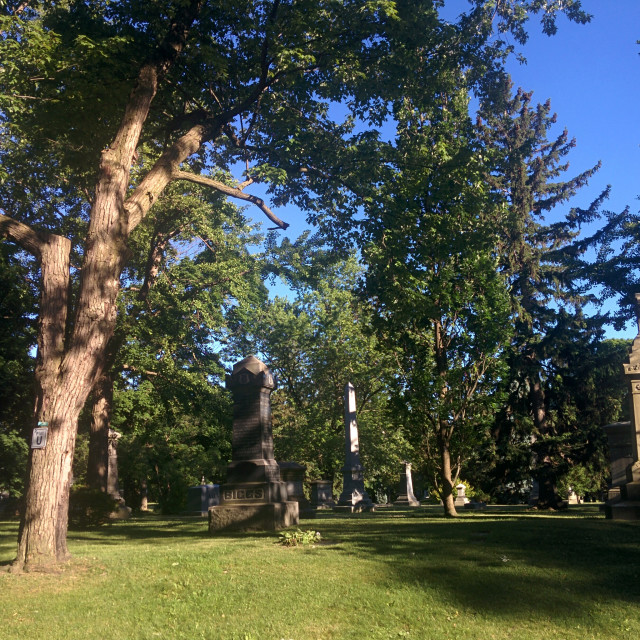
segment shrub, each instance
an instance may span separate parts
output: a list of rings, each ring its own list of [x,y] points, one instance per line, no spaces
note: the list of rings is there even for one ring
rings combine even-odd
[[[286,531],[280,534],[279,543],[284,546],[292,547],[302,545],[313,545],[321,540],[321,533],[313,530],[303,531],[299,529],[292,531]]]

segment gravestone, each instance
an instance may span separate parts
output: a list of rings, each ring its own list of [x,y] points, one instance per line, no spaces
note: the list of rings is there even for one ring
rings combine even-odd
[[[315,480],[310,482],[311,488],[311,496],[310,505],[312,509],[330,509],[334,507],[335,503],[333,497],[333,483],[329,480]]]
[[[211,534],[220,531],[278,530],[298,523],[299,516],[298,503],[289,500],[285,484],[281,481],[279,467],[274,458],[270,402],[270,395],[275,386],[273,375],[264,363],[253,356],[249,356],[234,366],[232,374],[226,377],[226,386],[233,394],[232,460],[227,468],[227,478],[220,491],[220,504],[209,508],[209,530]]]
[[[633,461],[631,422],[627,421],[608,424],[603,427],[607,437],[609,453],[610,471],[610,481],[609,488],[607,492],[607,501],[616,500],[620,500],[620,487],[626,483],[626,469]]]
[[[191,515],[195,515],[206,516],[210,507],[218,505],[220,501],[220,486],[217,484],[207,484],[203,483],[200,485],[189,487],[187,491],[187,512]]]
[[[411,471],[411,464],[406,462],[404,472],[401,474],[399,486],[399,495],[397,499],[394,503],[395,506],[406,506],[415,507],[420,506],[420,503],[415,496],[413,492],[413,487]]]
[[[638,334],[634,340],[628,362],[623,365],[625,375],[629,383],[631,392],[630,396],[631,402],[630,439],[632,459],[631,463],[627,466],[625,482],[620,486],[620,501],[605,506],[605,513],[608,518],[626,520],[640,520],[640,294],[635,294],[636,302],[636,313],[638,321]]]
[[[581,504],[581,499],[574,490],[570,487],[569,486],[567,500],[568,504]]]
[[[356,419],[356,408],[355,387],[350,383],[346,384],[344,394],[345,416],[345,464],[343,468],[343,490],[338,501],[337,510],[355,512],[353,511],[373,510],[374,506],[364,487],[364,469],[360,463],[358,431]]]
[[[455,498],[454,503],[455,507],[464,507],[469,500],[466,496],[466,486],[462,483],[456,486],[457,494]]]
[[[304,493],[304,479],[306,468],[305,466],[294,462],[278,462],[281,479],[285,484],[287,491],[289,500],[298,502],[300,512],[309,509],[310,504]]]

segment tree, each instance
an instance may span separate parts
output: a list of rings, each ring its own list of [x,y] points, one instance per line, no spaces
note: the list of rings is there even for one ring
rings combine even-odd
[[[112,408],[118,413],[118,403],[113,407],[113,387],[137,389],[142,380],[151,381],[148,391],[165,388],[164,395],[189,396],[189,389],[201,388],[200,401],[184,401],[183,413],[201,414],[208,388],[217,385],[223,370],[216,347],[224,340],[226,317],[236,306],[253,302],[255,297],[266,296],[257,263],[245,246],[258,243],[260,239],[247,224],[242,214],[221,196],[194,184],[187,194],[170,186],[157,205],[162,212],[160,226],[154,219],[141,224],[131,238],[130,246],[134,255],[124,274],[124,285],[120,295],[118,323],[108,349],[108,366],[94,389],[91,422],[88,485],[106,492],[107,443]],[[133,431],[137,421],[130,415],[127,424]],[[156,422],[156,428],[168,428],[166,421]],[[220,412],[213,411],[209,413],[212,424]],[[127,446],[126,436],[121,445]]]
[[[453,488],[461,466],[490,412],[491,396],[501,372],[500,352],[507,340],[510,313],[506,284],[497,267],[498,257],[495,250],[502,222],[502,207],[487,187],[481,150],[467,112],[468,102],[463,76],[453,77],[432,104],[415,104],[407,100],[400,116],[394,159],[395,174],[380,188],[380,197],[369,207],[363,234],[363,254],[367,262],[366,291],[377,312],[377,325],[391,345],[400,351],[401,400],[413,424],[416,448],[423,451],[442,495],[445,515],[456,516]]]
[[[50,434],[47,448],[30,452],[26,506],[21,523],[15,569],[64,560],[68,555],[66,540],[68,495],[78,416],[104,368],[107,349],[115,328],[120,277],[128,258],[127,241],[171,181],[196,182],[257,205],[277,227],[286,227],[260,199],[243,191],[253,179],[273,183],[277,203],[293,197],[309,205],[308,192],[325,184],[327,174],[338,175],[346,185],[356,158],[342,138],[350,135],[350,126],[336,127],[327,116],[330,103],[347,101],[354,116],[381,123],[391,112],[389,104],[405,90],[397,82],[398,69],[426,67],[424,78],[435,77],[442,58],[442,37],[434,3],[428,0],[397,3],[386,0],[339,4],[308,2],[181,2],[49,3],[9,3],[2,14],[0,51],[3,62],[1,118],[6,136],[2,146],[3,176],[0,233],[34,256],[41,277],[37,371],[37,399],[34,420],[48,422]],[[231,187],[211,177],[208,170],[239,158],[251,160],[250,177]],[[446,54],[471,53],[489,33],[473,29],[463,38],[462,26],[447,29]],[[527,17],[520,2],[500,4],[500,16],[507,26],[520,28]],[[534,0],[524,6],[546,17],[548,29],[557,8]],[[578,1],[563,3],[568,16],[582,20]],[[479,25],[488,19],[484,2],[478,2]]]
[[[560,222],[544,225],[544,215],[565,202],[577,192],[598,169],[598,165],[567,180],[561,179],[569,167],[565,159],[575,144],[566,131],[550,141],[548,135],[556,120],[549,101],[532,107],[532,94],[519,90],[513,94],[511,80],[506,76],[483,101],[479,125],[487,153],[493,166],[489,182],[496,192],[504,195],[507,207],[504,228],[498,243],[499,267],[508,279],[515,326],[514,337],[507,351],[510,375],[503,380],[504,390],[510,389],[509,405],[496,420],[494,434],[510,458],[514,453],[512,448],[513,438],[530,438],[534,459],[533,475],[539,482],[539,506],[557,508],[563,504],[556,488],[558,422],[548,413],[547,381],[556,377],[552,371],[562,342],[569,337],[561,333],[568,330],[575,341],[577,332],[582,342],[592,341],[602,323],[601,317],[587,322],[581,311],[590,299],[581,286],[576,260],[583,250],[575,242],[580,226],[594,219],[595,205],[587,210],[574,209]],[[525,404],[530,420],[516,420],[513,415]],[[527,456],[518,455],[518,464],[527,464]],[[525,434],[512,431],[518,426],[525,428]]]

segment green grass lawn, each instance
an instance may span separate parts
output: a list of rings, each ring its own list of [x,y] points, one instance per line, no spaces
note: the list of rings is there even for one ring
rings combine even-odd
[[[87,531],[70,532],[70,549],[75,558],[57,574],[0,574],[0,638],[25,640],[206,639],[270,640],[427,638],[496,639],[637,639],[640,635],[640,523],[606,521],[595,506],[579,506],[566,513],[540,515],[522,508],[489,508],[483,512],[464,512],[456,521],[442,518],[440,508],[424,507],[409,511],[384,510],[353,516],[323,514],[313,520],[302,520],[299,528],[320,530],[325,542],[314,547],[281,547],[276,533],[208,536],[206,519],[147,516]],[[6,567],[15,554],[17,522],[0,522],[0,563]]]

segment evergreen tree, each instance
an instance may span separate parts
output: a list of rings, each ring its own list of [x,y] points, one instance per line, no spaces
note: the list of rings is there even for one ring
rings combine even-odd
[[[558,374],[563,346],[572,340],[588,344],[601,337],[602,317],[584,318],[583,309],[591,299],[579,277],[578,258],[585,248],[576,243],[580,226],[594,219],[598,201],[588,210],[573,209],[565,219],[555,223],[545,224],[544,216],[568,201],[598,169],[598,165],[568,180],[562,179],[569,166],[565,159],[575,144],[565,131],[554,139],[547,138],[556,120],[549,102],[535,106],[531,103],[532,94],[519,90],[513,94],[510,81],[506,78],[483,102],[479,126],[492,169],[490,183],[495,192],[504,197],[506,206],[504,231],[499,242],[500,270],[508,278],[514,319],[514,337],[507,352],[510,375],[502,382],[510,394],[510,401],[497,418],[493,432],[496,441],[501,491],[509,484],[516,495],[523,488],[513,475],[513,466],[527,467],[527,456],[521,448],[530,446],[533,457],[532,475],[539,483],[538,506],[542,508],[563,506],[557,491],[557,480],[563,471],[561,447],[565,425],[554,413],[549,392]]]

